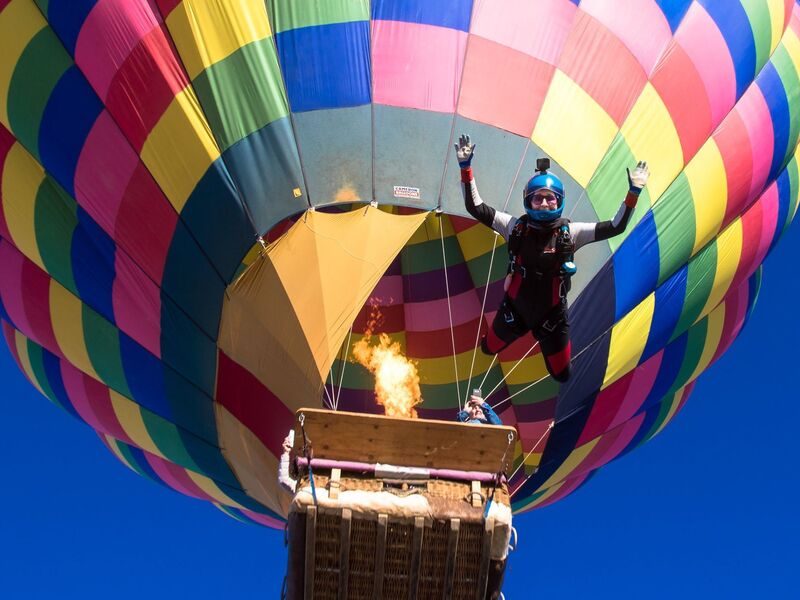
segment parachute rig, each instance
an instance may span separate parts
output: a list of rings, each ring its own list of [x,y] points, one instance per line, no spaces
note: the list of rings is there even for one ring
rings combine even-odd
[[[287,523],[288,563],[284,597],[290,599],[462,599],[479,600],[499,598],[513,529],[509,495],[504,473],[512,454],[517,431],[511,427],[399,418],[306,408],[297,410],[292,468],[297,479]]]

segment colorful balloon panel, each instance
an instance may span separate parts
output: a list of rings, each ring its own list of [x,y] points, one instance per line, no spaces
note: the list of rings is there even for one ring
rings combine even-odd
[[[241,451],[256,450],[276,465],[284,423],[292,413],[258,374],[225,355],[218,342],[227,289],[259,255],[258,235],[273,243],[308,207],[343,210],[374,199],[391,215],[442,208],[429,216],[392,262],[353,325],[351,339],[364,333],[372,304],[381,310],[380,331],[390,334],[419,365],[424,416],[452,419],[468,388],[480,384],[504,420],[520,431],[511,481],[517,511],[556,501],[584,484],[599,467],[650,439],[680,411],[698,377],[735,340],[756,300],[763,261],[797,211],[800,80],[800,7],[793,0],[538,0],[345,1],[273,0],[0,0],[0,319],[7,344],[26,375],[46,397],[96,430],[109,450],[136,472],[191,496],[206,499],[237,519],[278,527],[284,511],[273,476],[247,473],[220,448],[234,417]],[[645,158],[654,172],[624,235],[581,249],[570,299],[575,376],[563,386],[550,379],[532,337],[524,338],[493,360],[474,349],[502,297],[506,250],[497,237],[465,215],[451,142],[462,130],[478,141],[474,171],[485,202],[514,214],[536,157],[548,155],[565,183],[569,218],[589,222],[612,217],[627,189],[624,169]],[[343,348],[327,379],[340,408],[376,412],[370,375]]]

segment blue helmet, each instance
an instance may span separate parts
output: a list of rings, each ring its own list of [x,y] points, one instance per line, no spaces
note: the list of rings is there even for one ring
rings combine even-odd
[[[525,209],[530,218],[536,221],[551,221],[560,217],[563,210],[563,204],[565,193],[563,184],[559,178],[553,174],[546,171],[541,171],[528,181],[523,192],[523,201]],[[531,205],[531,201],[534,194],[541,189],[546,189],[552,191],[557,198],[558,206],[555,210],[534,210]]]

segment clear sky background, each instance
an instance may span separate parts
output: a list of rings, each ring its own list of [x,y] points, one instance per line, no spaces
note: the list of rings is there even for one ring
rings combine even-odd
[[[798,344],[800,333],[798,260],[800,256],[800,225],[793,226],[766,262],[762,291],[754,315],[732,348],[704,374],[684,409],[656,439],[602,469],[586,486],[558,504],[516,518],[520,549],[512,554],[504,590],[507,598],[797,598],[800,567],[800,474],[797,430],[800,423]],[[206,503],[186,497],[137,476],[106,451],[92,430],[42,398],[17,369],[4,344],[0,344],[0,398],[3,434],[0,438],[0,598],[277,598],[284,572],[283,532],[241,524]]]

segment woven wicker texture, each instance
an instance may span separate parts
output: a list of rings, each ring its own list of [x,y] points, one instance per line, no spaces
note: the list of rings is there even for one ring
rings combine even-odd
[[[351,548],[349,562],[349,581],[348,589],[350,598],[361,599],[372,598],[374,586],[374,578],[377,528],[376,521],[369,519],[353,519],[351,533]]]
[[[335,600],[339,599],[341,534],[341,514],[329,513],[317,515],[314,574],[314,599],[319,600]],[[350,543],[348,587],[347,599],[355,600],[370,600],[374,593],[377,522],[372,518],[354,518],[352,520]],[[414,524],[388,521],[382,596],[384,600],[407,600],[409,596],[409,575],[413,554]],[[434,520],[424,528],[419,581],[415,597],[421,600],[440,599],[444,592],[450,520]],[[482,523],[462,523],[460,529],[452,596],[453,600],[473,599],[476,593],[484,529]]]
[[[475,598],[477,582],[479,571],[483,533],[483,525],[474,523],[462,524],[456,556],[456,574],[454,580],[453,594],[452,599],[457,600]]]
[[[390,521],[387,534],[387,539],[383,588],[383,597],[387,600],[407,600],[409,591],[408,586],[408,574],[411,566],[413,532],[414,528],[413,524],[395,523]]]
[[[323,600],[334,600],[338,598],[339,582],[339,566],[341,541],[341,515],[329,514],[318,514],[316,524],[316,542],[314,588],[314,597]]]
[[[432,527],[425,528],[421,561],[421,567],[417,598],[421,600],[439,600],[443,597],[444,585],[444,578],[446,570],[448,543],[448,534],[450,530],[449,521],[436,520],[432,522]]]

